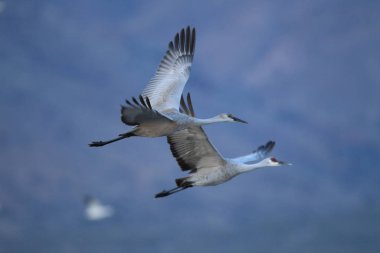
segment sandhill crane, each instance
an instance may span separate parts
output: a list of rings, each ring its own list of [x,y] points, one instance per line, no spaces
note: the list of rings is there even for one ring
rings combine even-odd
[[[89,146],[96,147],[103,146],[116,141],[133,136],[156,137],[163,136],[167,136],[175,132],[186,128],[190,126],[197,126],[220,122],[235,122],[248,123],[230,114],[223,113],[211,118],[205,119],[194,118],[194,116],[190,98],[188,98],[189,105],[187,114],[184,114],[179,111],[180,99],[185,85],[189,77],[195,49],[196,34],[194,28],[187,27],[175,35],[174,40],[169,43],[168,49],[159,66],[154,76],[147,85],[137,100],[134,96],[131,102],[126,100],[127,105],[121,107],[121,120],[126,124],[134,127],[132,130],[108,141],[98,141],[92,142]]]
[[[112,206],[106,205],[104,205],[98,200],[95,197],[87,195],[88,196],[85,196],[83,200],[85,207],[85,217],[89,220],[99,220],[107,218],[112,216],[114,212]]]
[[[167,139],[172,153],[183,171],[189,171],[190,175],[186,177],[175,180],[177,187],[170,190],[165,190],[155,195],[155,198],[164,197],[194,186],[211,186],[220,184],[225,182],[240,174],[258,169],[259,168],[286,165],[290,165],[290,163],[279,161],[273,157],[262,159],[274,148],[275,142],[269,141],[265,146],[261,146],[251,154],[244,156],[231,159],[222,157],[209,140],[206,134],[203,130],[201,126],[194,126],[178,131],[168,136]]]

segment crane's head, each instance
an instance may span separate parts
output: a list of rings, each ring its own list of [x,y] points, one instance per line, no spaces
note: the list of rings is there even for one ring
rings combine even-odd
[[[291,165],[293,164],[284,161],[280,161],[278,160],[274,157],[270,157],[265,159],[261,162],[265,164],[265,166],[278,166],[287,165]]]
[[[223,121],[230,122],[238,122],[247,124],[249,122],[247,122],[232,115],[233,114],[221,113],[223,114],[219,114],[218,117],[222,119]]]

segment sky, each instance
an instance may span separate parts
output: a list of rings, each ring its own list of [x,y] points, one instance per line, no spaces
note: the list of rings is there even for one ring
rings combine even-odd
[[[92,252],[266,252],[380,252],[380,171],[380,104],[378,100],[380,93],[380,3],[376,1],[321,0],[317,1],[255,1],[146,1],[0,0],[0,142],[0,252],[52,252],[61,253]],[[245,174],[219,186],[192,188],[166,198],[154,199],[156,192],[174,187],[174,179],[185,176],[172,157],[165,138],[132,138],[100,148],[91,148],[86,145],[92,141],[112,138],[129,130],[120,120],[120,105],[128,98],[139,95],[152,76],[174,35],[188,24],[197,28],[197,42],[191,75],[184,92],[191,92],[196,115],[204,119],[225,111],[245,120],[250,124],[217,124],[204,127],[210,139],[224,157],[235,157],[247,154],[269,140],[277,141],[273,153],[278,159],[292,162],[293,166],[270,168]],[[104,203],[114,207],[115,214],[108,219],[92,222],[85,220],[82,198],[88,194],[96,196]]]

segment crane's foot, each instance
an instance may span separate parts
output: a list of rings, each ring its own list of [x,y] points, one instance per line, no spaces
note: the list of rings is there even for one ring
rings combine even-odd
[[[156,194],[155,197],[155,198],[159,198],[168,196],[172,193],[169,191],[165,191],[165,190],[161,192]]]
[[[107,142],[99,141],[95,141],[87,145],[91,146],[89,147],[99,147],[103,146],[107,144]]]
[[[186,186],[178,186],[170,190],[164,190],[160,192],[155,195],[155,198],[159,198],[168,196],[175,193],[179,192],[186,189],[190,187],[192,187],[192,185],[188,185]]]

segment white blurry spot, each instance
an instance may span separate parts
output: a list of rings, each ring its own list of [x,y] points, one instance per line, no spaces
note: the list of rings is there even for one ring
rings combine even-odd
[[[112,207],[108,205],[104,205],[98,201],[98,200],[93,197],[89,196],[84,197],[85,211],[85,217],[89,220],[93,220],[91,221],[104,219],[112,216],[114,212],[113,208]]]
[[[6,3],[4,1],[0,1],[0,13],[4,12],[6,8]]]

